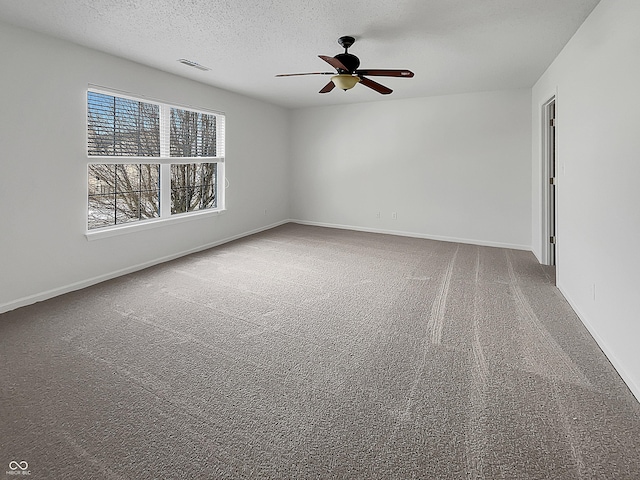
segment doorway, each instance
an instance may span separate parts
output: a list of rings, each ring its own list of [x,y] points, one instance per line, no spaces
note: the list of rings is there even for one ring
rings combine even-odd
[[[557,145],[556,122],[556,100],[554,95],[543,107],[543,177],[543,188],[542,192],[543,206],[543,243],[545,255],[545,264],[553,266],[557,266],[557,168]]]

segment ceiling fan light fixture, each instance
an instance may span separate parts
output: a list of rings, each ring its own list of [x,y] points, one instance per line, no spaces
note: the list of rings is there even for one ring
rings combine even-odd
[[[359,69],[360,61],[355,55],[348,53],[347,49],[354,43],[355,37],[344,36],[339,38],[338,43],[345,48],[345,52],[332,57],[324,55],[317,56],[335,69],[337,74],[330,72],[316,72],[285,74],[275,75],[278,77],[283,77],[307,75],[332,75],[331,80],[317,93],[324,94],[329,93],[336,87],[345,91],[351,89],[358,83],[380,94],[385,95],[391,94],[393,90],[368,78],[369,76],[380,77],[401,77],[410,78],[414,76],[413,72],[403,69]]]
[[[359,82],[360,82],[360,78],[357,76],[349,74],[340,74],[331,77],[331,79],[336,86],[341,89],[346,91],[352,88]]]

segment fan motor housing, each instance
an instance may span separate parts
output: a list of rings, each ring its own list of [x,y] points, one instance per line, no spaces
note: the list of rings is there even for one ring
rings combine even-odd
[[[340,61],[347,69],[347,73],[353,73],[359,67],[360,63],[359,59],[354,55],[347,53],[340,53],[342,54],[335,55],[334,58]]]

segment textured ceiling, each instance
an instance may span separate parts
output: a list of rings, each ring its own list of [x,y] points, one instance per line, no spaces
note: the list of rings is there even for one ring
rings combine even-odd
[[[352,0],[345,2],[319,0],[0,0],[0,20],[55,36],[195,80],[288,107],[297,107],[375,101],[387,98],[406,98],[532,86],[600,0]],[[316,93],[329,79],[325,76],[275,78],[275,74],[332,70],[317,55],[333,55],[343,52],[336,39],[343,35],[356,36],[356,43],[349,51],[361,59],[361,68],[404,68],[414,71],[415,78],[376,78],[395,92],[385,97],[360,85],[347,92],[338,90],[322,95]],[[181,57],[212,68],[206,73],[178,63]]]

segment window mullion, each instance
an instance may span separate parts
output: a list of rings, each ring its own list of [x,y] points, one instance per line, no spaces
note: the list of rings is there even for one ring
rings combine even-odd
[[[161,159],[160,172],[160,218],[167,218],[171,216],[171,165]],[[170,156],[170,115],[171,107],[167,105],[160,105],[160,157],[167,160]]]
[[[160,218],[167,218],[171,216],[171,165],[164,163],[160,165]]]

